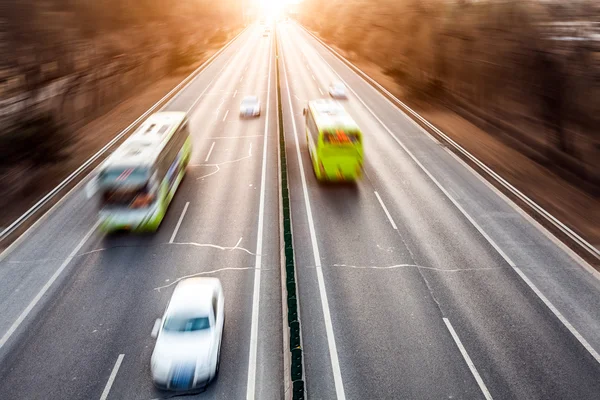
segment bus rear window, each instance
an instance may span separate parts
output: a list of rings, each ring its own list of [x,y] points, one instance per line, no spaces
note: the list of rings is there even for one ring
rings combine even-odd
[[[113,184],[139,185],[143,184],[149,179],[149,170],[145,168],[111,168],[102,171],[99,176],[101,184],[115,185]]]
[[[323,138],[323,143],[331,145],[341,145],[356,144],[360,143],[360,135],[356,133],[352,132],[347,132],[339,130],[330,132],[324,133]]]
[[[103,207],[136,208],[144,208],[150,206],[154,199],[152,195],[148,190],[146,186],[133,189],[124,187],[104,190],[102,198]]]

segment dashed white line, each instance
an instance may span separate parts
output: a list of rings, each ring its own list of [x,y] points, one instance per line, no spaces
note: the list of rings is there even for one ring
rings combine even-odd
[[[242,81],[244,77],[243,75],[242,75],[239,81],[239,82],[243,82]]]
[[[316,81],[316,79],[314,75],[312,73],[311,75],[313,80]]]
[[[111,388],[113,384],[124,357],[124,354],[120,354],[115,364],[108,380],[100,398],[100,400],[106,400],[109,394]]]
[[[337,399],[340,400],[345,400],[345,395],[336,345],[333,330],[331,315],[330,313],[322,269],[318,244],[316,236],[313,217],[308,193],[306,180],[300,148],[295,120],[294,118],[290,87],[285,63],[282,53],[281,57],[286,84],[292,124],[294,134],[297,156],[300,172],[305,205],[308,222],[319,289],[324,319],[329,352]]]
[[[325,94],[324,93],[320,87],[318,89],[321,95]]]
[[[216,143],[214,140],[207,155],[205,159],[205,162],[208,162]]]
[[[228,109],[224,115],[223,120],[222,118],[223,123],[226,119],[229,112],[229,111]]]
[[[272,51],[269,51],[269,66],[267,90],[267,96],[265,116],[265,126],[264,131],[261,182],[259,205],[255,266],[252,308],[250,343],[248,369],[247,391],[246,400],[254,400],[256,395],[256,380],[258,335],[259,313],[261,278],[264,216],[266,186],[267,152],[269,121],[271,77],[272,67]]]
[[[235,98],[238,92],[238,90],[236,89],[233,95],[233,98]]]
[[[173,243],[180,227],[184,218],[190,203],[188,202],[186,202],[186,203],[183,210],[181,215],[170,239],[169,243]]]
[[[67,266],[95,231],[101,221],[97,221],[73,250],[60,266],[40,290],[29,304],[23,311],[0,340],[0,350],[2,348],[27,317],[32,310],[58,278]]]
[[[397,230],[398,229],[391,215],[388,210],[377,191],[374,192],[387,217],[392,226],[394,230]]]
[[[492,397],[477,370],[475,366],[450,322],[447,318],[442,318],[447,327],[455,342],[473,375],[479,386],[484,396],[488,400],[492,400]]]

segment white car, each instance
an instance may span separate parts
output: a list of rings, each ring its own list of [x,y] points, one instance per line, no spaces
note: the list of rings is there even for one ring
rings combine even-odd
[[[224,323],[224,298],[221,283],[217,278],[196,277],[183,280],[177,284],[163,318],[156,321],[152,334],[156,341],[151,360],[151,371],[154,384],[162,389],[182,391],[205,387],[215,378],[218,371]]]
[[[347,98],[345,85],[343,83],[339,82],[333,82],[329,87],[329,93],[332,98],[337,99],[345,99]]]
[[[255,117],[260,115],[260,102],[257,96],[247,96],[243,98],[240,107],[240,117]]]

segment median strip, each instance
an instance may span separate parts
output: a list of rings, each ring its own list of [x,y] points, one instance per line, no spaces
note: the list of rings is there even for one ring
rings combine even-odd
[[[285,265],[285,280],[284,291],[287,314],[287,323],[289,339],[284,341],[287,345],[285,351],[289,351],[290,367],[291,388],[292,392],[289,397],[288,387],[285,388],[286,398],[291,398],[295,400],[303,400],[305,396],[303,373],[303,360],[300,319],[298,314],[297,285],[291,223],[289,192],[287,173],[287,164],[281,95],[279,61],[279,49],[277,37],[275,32],[277,98],[278,110],[279,144],[281,204],[284,257],[281,258]]]

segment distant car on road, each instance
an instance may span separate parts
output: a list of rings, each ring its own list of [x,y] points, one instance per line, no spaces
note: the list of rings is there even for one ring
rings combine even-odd
[[[240,107],[240,115],[242,118],[247,117],[254,117],[259,116],[261,111],[260,106],[260,102],[257,96],[247,96],[243,98]]]
[[[224,325],[224,297],[220,281],[216,278],[189,278],[177,283],[163,318],[156,321],[152,335],[157,340],[151,359],[151,372],[154,383],[157,387],[169,390],[182,391],[205,387],[216,377],[219,367],[221,344]]]
[[[345,85],[341,82],[333,82],[329,87],[329,93],[332,98],[337,99],[346,99],[347,97]]]

